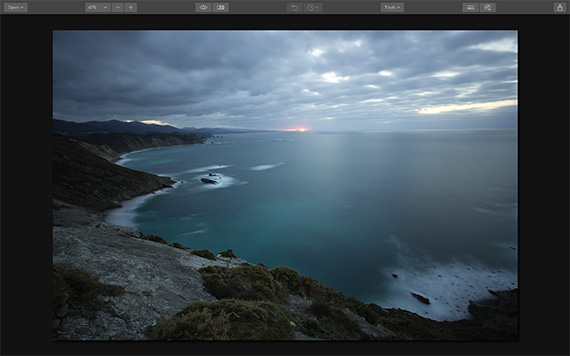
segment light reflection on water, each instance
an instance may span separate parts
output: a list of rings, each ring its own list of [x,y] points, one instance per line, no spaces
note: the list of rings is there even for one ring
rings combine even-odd
[[[349,295],[387,307],[402,307],[435,319],[456,319],[466,316],[467,300],[487,295],[487,289],[506,289],[517,287],[517,229],[516,130],[465,130],[460,131],[383,132],[371,133],[297,133],[293,132],[236,134],[211,139],[223,143],[164,148],[131,154],[123,164],[131,168],[169,176],[180,182],[176,189],[151,197],[131,207],[131,221],[145,234],[156,234],[195,249],[205,248],[218,252],[231,248],[239,257],[271,267],[286,265]],[[412,297],[411,292],[425,295],[432,302],[426,306]],[[201,183],[200,177],[209,177],[219,181],[217,185]]]

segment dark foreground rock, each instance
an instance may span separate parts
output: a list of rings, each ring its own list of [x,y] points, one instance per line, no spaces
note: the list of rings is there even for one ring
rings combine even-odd
[[[469,307],[469,311],[481,325],[487,328],[514,334],[518,333],[518,289],[504,291],[489,291],[495,296],[484,300],[474,301],[470,301]]]

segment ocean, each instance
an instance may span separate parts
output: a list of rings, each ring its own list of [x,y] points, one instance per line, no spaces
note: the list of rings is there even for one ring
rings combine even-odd
[[[160,148],[126,154],[119,164],[134,169],[171,177],[178,182],[173,188],[125,202],[124,207],[109,212],[108,222],[136,227],[145,234],[155,234],[193,249],[208,249],[215,253],[232,249],[237,256],[253,263],[262,263],[270,267],[287,266],[316,279],[342,293],[385,308],[403,308],[435,320],[454,320],[471,317],[467,310],[468,301],[490,297],[489,291],[518,288],[517,191],[517,130],[426,130],[393,132],[265,132],[215,135],[206,144]],[[431,300],[428,306],[415,298],[410,293],[420,294]],[[219,181],[215,185],[201,182],[203,177]]]

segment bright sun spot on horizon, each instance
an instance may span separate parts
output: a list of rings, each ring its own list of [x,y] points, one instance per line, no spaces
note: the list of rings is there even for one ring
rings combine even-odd
[[[304,132],[309,130],[306,128],[295,128],[293,129],[284,129],[284,131],[289,131],[293,132],[295,131],[300,132]]]

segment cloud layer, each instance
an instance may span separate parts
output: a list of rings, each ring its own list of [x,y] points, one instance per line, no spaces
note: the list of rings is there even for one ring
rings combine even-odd
[[[184,31],[55,31],[53,37],[53,118],[79,122],[110,119],[160,122],[180,127],[232,127],[266,129],[289,129],[301,127],[324,130],[377,130],[381,129],[517,127],[517,31]]]

